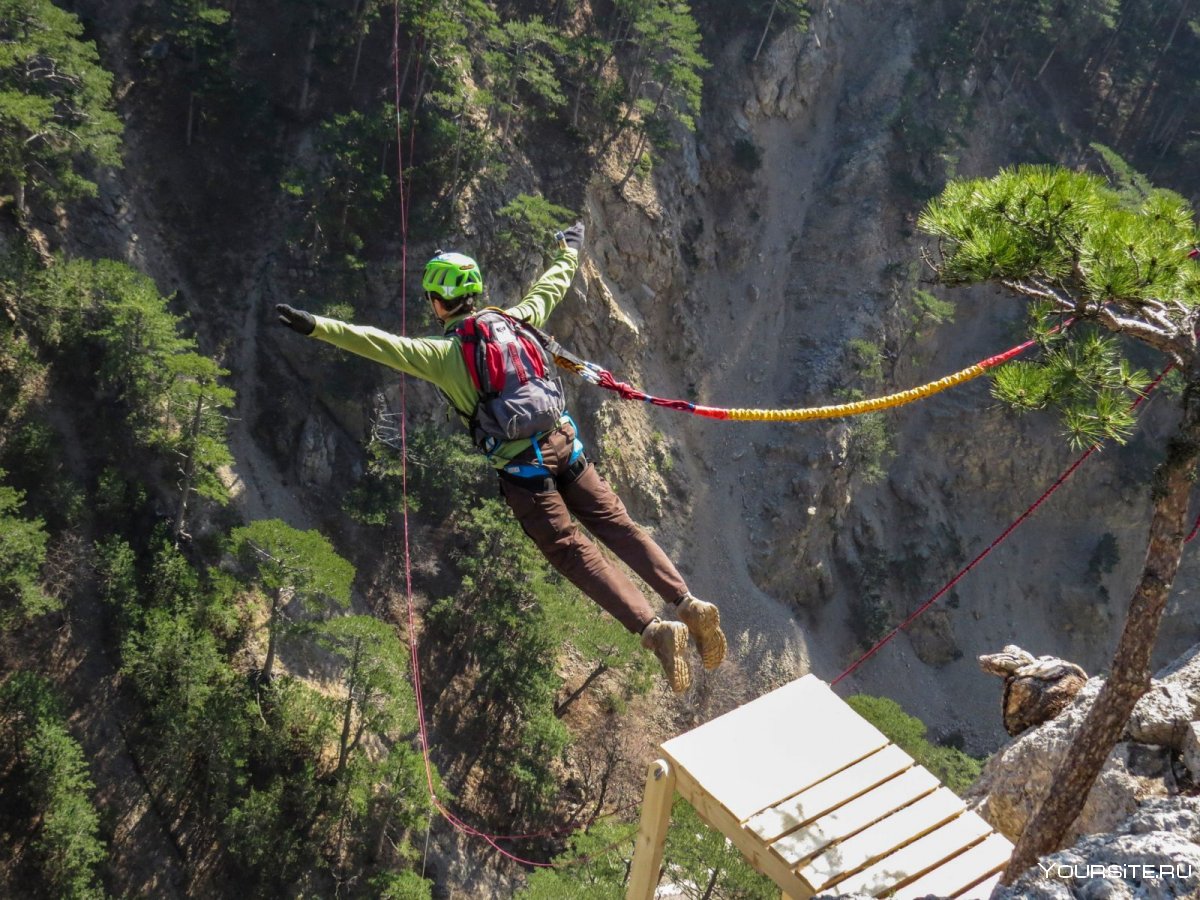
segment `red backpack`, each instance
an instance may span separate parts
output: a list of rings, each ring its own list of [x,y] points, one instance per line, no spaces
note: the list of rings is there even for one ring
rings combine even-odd
[[[554,363],[535,328],[499,309],[489,307],[464,319],[452,330],[460,339],[468,372],[479,397],[475,407],[467,417],[472,439],[484,452],[490,454],[503,442],[532,437],[555,428],[565,409],[562,382],[551,374]]]

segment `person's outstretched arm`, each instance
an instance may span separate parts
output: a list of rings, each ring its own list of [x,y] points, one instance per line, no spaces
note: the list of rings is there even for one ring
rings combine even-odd
[[[443,338],[412,338],[395,335],[374,327],[354,325],[334,319],[317,316],[281,303],[276,308],[279,322],[299,332],[400,371],[441,385],[450,380],[450,369],[455,357],[461,357],[461,353],[456,353],[452,342]]]

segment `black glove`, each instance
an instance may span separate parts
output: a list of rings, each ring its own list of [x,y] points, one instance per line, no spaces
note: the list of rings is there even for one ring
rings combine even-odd
[[[275,308],[278,315],[278,321],[283,324],[304,335],[311,335],[315,328],[315,319],[311,314],[303,310],[296,309],[286,304],[278,304]]]
[[[563,233],[563,239],[566,245],[578,253],[581,252],[584,241],[585,227],[582,222],[577,222]]]

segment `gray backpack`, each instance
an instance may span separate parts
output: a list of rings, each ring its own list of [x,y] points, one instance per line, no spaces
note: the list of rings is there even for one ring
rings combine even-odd
[[[555,428],[565,409],[562,382],[551,374],[554,363],[535,329],[500,309],[489,307],[463,320],[453,331],[461,340],[466,366],[480,398],[467,420],[472,439],[480,449],[489,454],[503,442],[532,437]]]

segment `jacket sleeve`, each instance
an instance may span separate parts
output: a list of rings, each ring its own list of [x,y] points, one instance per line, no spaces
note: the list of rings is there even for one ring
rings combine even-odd
[[[394,335],[374,327],[353,325],[338,320],[315,316],[315,328],[311,336],[345,350],[413,376],[431,381],[443,387],[451,378],[451,362],[456,349],[453,342],[444,338],[412,338]]]
[[[574,250],[566,249],[558,254],[551,266],[533,285],[519,304],[507,310],[508,314],[540,328],[544,326],[551,313],[564,297],[570,285],[578,265],[578,256]]]

